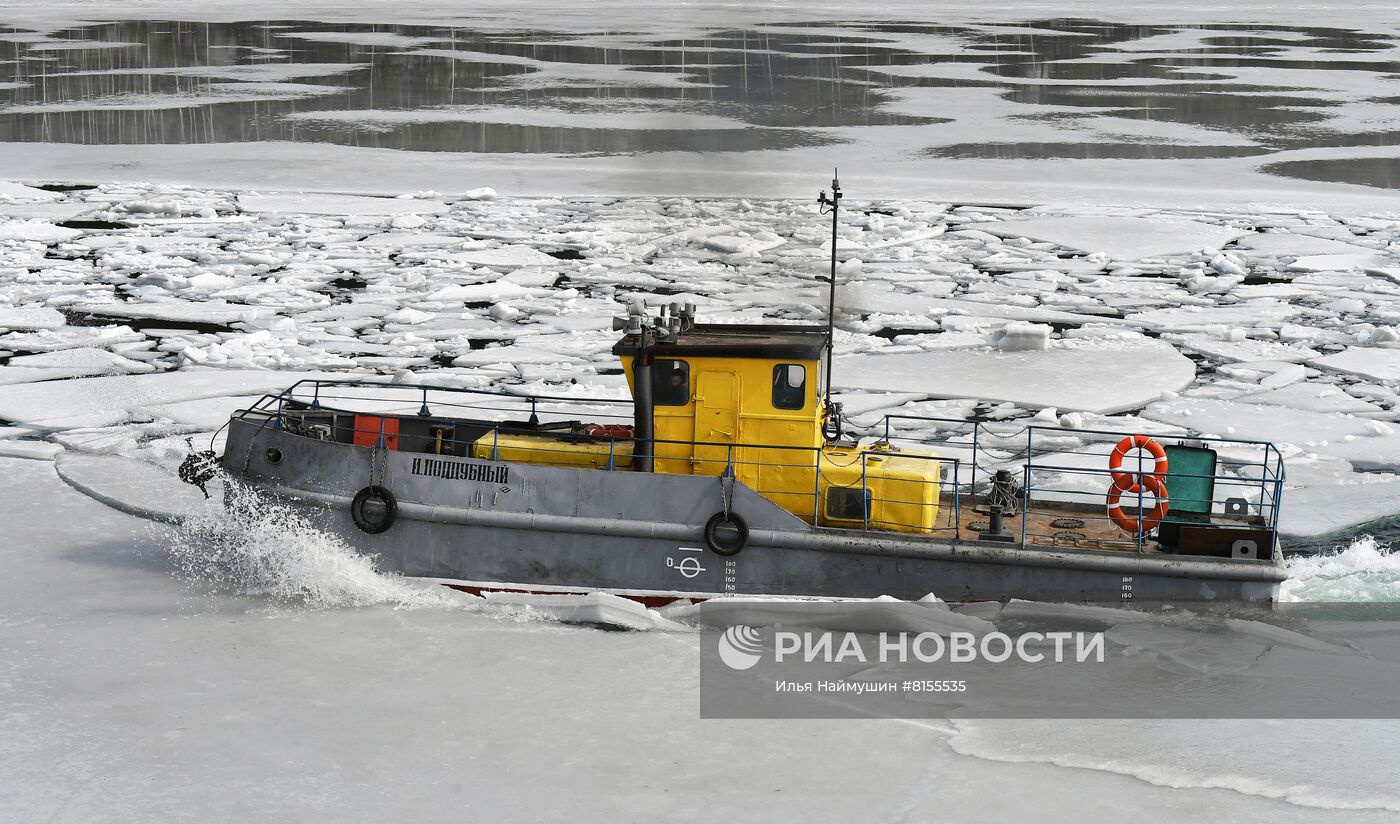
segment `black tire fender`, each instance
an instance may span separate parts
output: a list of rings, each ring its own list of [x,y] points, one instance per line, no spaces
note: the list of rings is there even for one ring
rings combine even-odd
[[[398,512],[397,501],[391,492],[382,486],[372,485],[358,491],[351,502],[350,511],[351,517],[356,527],[369,534],[378,534],[387,531],[395,522]],[[383,507],[383,514],[381,518],[372,518],[367,514],[366,506],[372,499],[378,501]]]
[[[704,527],[704,539],[708,548],[720,556],[729,557],[737,554],[746,547],[749,534],[746,522],[736,513],[717,512],[709,518]],[[725,525],[732,526],[735,532],[731,540],[721,535],[720,528]]]

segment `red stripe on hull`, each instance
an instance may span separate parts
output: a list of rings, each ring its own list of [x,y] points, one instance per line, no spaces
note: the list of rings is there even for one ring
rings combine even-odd
[[[588,595],[589,591],[542,591],[520,588],[445,583],[441,585],[477,596],[481,596],[488,592],[500,592],[537,595]],[[614,593],[623,598],[637,602],[649,608],[660,608],[679,601],[694,603],[709,599],[699,597],[652,595],[634,595]]]

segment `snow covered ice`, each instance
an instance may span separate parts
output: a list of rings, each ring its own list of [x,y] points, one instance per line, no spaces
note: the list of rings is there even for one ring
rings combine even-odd
[[[1142,821],[1386,821],[1400,810],[1387,766],[1397,758],[1395,722],[707,722],[696,719],[695,628],[707,620],[770,621],[762,601],[653,611],[610,596],[470,596],[393,576],[266,500],[206,501],[189,486],[169,493],[154,516],[197,513],[181,531],[151,525],[92,500],[122,501],[130,484],[159,486],[193,443],[217,448],[229,413],[305,377],[375,376],[393,382],[624,399],[609,321],[626,295],[697,304],[702,321],[821,323],[831,239],[811,197],[837,165],[848,195],[840,221],[835,390],[858,431],[897,411],[985,422],[988,467],[1011,461],[1026,425],[1057,427],[1058,460],[1074,463],[1083,428],[1273,439],[1287,458],[1284,543],[1337,550],[1292,558],[1284,597],[1304,601],[1397,600],[1400,566],[1384,541],[1400,508],[1400,212],[1383,189],[1347,185],[1346,175],[1394,163],[1393,9],[1365,2],[1323,12],[1308,4],[1130,4],[1092,13],[1158,27],[1121,41],[1052,20],[1093,15],[1058,0],[1029,24],[974,4],[949,4],[939,30],[919,4],[802,7],[489,4],[472,8],[486,34],[460,44],[461,8],[419,3],[388,27],[384,6],[136,2],[122,5],[0,3],[0,65],[17,67],[1,84],[0,258],[0,469],[6,477],[0,589],[0,820],[618,820],[868,820],[1084,821],[1131,813]],[[802,116],[724,100],[728,54],[857,80],[860,94]],[[829,604],[831,627],[963,627],[1056,614],[1097,621],[1084,606]],[[1187,74],[1275,129],[1141,117],[1112,95],[1142,86],[1166,102]],[[83,24],[112,16],[146,25],[205,27],[203,66],[138,66],[139,44],[91,39]],[[337,102],[397,63],[448,61],[475,84],[452,85],[453,100]],[[1222,663],[1176,623],[1122,620],[1116,640],[1191,666]],[[4,130],[181,122],[171,142],[15,138]],[[995,55],[1053,49],[1067,39],[1089,43],[1042,74],[1022,76]],[[206,36],[230,17],[264,21],[261,46],[217,44]],[[260,110],[257,133],[232,138],[208,112]],[[1236,624],[1222,645],[1259,651],[1279,638]],[[41,89],[97,77],[97,92],[45,98]],[[479,150],[413,151],[447,133]],[[871,60],[885,48],[958,60]],[[566,51],[611,53],[611,63],[564,60]],[[830,39],[806,43],[815,19]],[[1073,97],[1089,81],[1099,104]]]
[[[11,186],[8,203],[64,204],[99,227],[53,233],[22,217],[0,217],[4,259],[0,346],[10,357],[0,369],[0,417],[26,429],[25,438],[71,444],[171,461],[182,436],[209,434],[238,403],[308,376],[378,375],[444,385],[616,393],[620,386],[609,324],[621,297],[639,292],[655,302],[694,300],[707,321],[813,322],[823,318],[824,289],[814,282],[831,252],[810,201],[627,197],[486,199],[427,193],[405,198],[259,194],[154,185],[106,184],[59,194]],[[1388,486],[1400,461],[1395,423],[1400,345],[1400,285],[1365,268],[1298,271],[1296,259],[1340,238],[1400,266],[1397,220],[1314,213],[1293,220],[1251,211],[1134,210],[1136,247],[1107,252],[1122,220],[1093,207],[990,208],[912,201],[852,201],[839,227],[845,256],[838,299],[836,386],[858,423],[901,409],[951,409],[956,418],[974,413],[963,398],[991,406],[1007,434],[1028,423],[1118,429],[1114,415],[1133,412],[1186,433],[1272,439],[1288,454],[1291,495],[1282,526],[1286,535],[1326,535],[1395,515]]]

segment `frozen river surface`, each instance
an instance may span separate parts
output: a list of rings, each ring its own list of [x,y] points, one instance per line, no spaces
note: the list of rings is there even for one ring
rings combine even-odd
[[[809,822],[990,820],[1037,822],[1104,821],[1131,810],[1138,821],[1380,822],[1393,820],[1400,803],[1384,765],[1396,755],[1394,721],[1104,722],[703,721],[698,718],[696,635],[670,632],[620,633],[557,625],[525,611],[490,610],[378,575],[331,544],[285,542],[275,577],[249,580],[179,577],[166,537],[67,488],[46,462],[0,459],[7,486],[0,594],[0,775],[0,820],[98,822],[385,821],[805,821]],[[312,606],[266,593],[320,593]]]

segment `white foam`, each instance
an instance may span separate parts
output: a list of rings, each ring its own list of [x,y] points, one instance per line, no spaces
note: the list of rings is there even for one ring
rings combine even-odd
[[[373,561],[338,538],[319,529],[291,505],[263,497],[249,488],[226,480],[224,507],[207,507],[186,518],[171,535],[167,548],[181,573],[193,579],[244,594],[263,596],[278,602],[301,604],[313,608],[335,608],[387,604],[401,608],[460,607],[477,599],[445,587],[415,582],[377,570]]]
[[[1295,555],[1287,558],[1289,577],[1280,587],[1280,600],[1295,601],[1345,602],[1356,601],[1400,601],[1400,556],[1371,536],[1362,536],[1343,548],[1318,555]]]

